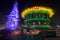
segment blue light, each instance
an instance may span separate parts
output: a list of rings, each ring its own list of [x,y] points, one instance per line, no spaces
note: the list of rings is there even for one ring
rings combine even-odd
[[[18,12],[18,5],[17,0],[14,4],[14,6],[12,10],[8,16],[8,20],[6,25],[6,29],[12,30],[16,30],[18,26],[19,15]]]

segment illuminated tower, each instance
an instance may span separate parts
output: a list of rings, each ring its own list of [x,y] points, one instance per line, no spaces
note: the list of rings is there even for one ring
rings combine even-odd
[[[8,16],[7,15],[8,19],[6,26],[6,29],[11,30],[16,30],[18,26],[19,15],[18,12],[18,3],[16,2],[15,1],[14,6],[12,10]]]

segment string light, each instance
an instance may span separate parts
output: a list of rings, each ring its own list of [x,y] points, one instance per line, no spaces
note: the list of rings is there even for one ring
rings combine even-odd
[[[32,11],[36,12],[40,11],[44,12],[48,12],[48,13],[50,16],[51,18],[54,14],[54,13],[52,9],[45,7],[35,6],[31,8],[28,8],[23,11],[22,12],[21,14],[22,18],[25,18],[25,15],[29,13],[27,12],[34,12]]]

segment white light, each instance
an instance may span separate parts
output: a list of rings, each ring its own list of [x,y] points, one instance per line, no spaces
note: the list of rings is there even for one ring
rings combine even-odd
[[[60,28],[60,25],[57,25],[58,28]]]

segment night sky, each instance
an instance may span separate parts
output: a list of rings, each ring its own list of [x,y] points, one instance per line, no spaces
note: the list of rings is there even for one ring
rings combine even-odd
[[[60,26],[60,9],[59,11],[60,7],[60,1],[58,0],[17,0],[18,2],[19,11],[20,19],[20,23],[23,23],[23,19],[21,17],[20,13],[25,9],[28,7],[30,7],[38,5],[39,7],[39,5],[42,6],[49,7],[53,9],[55,14],[51,19],[51,22],[57,24],[59,24]],[[0,0],[0,25],[4,25],[5,24],[7,20],[7,16],[12,9],[13,7],[13,3],[14,5],[15,0]]]

